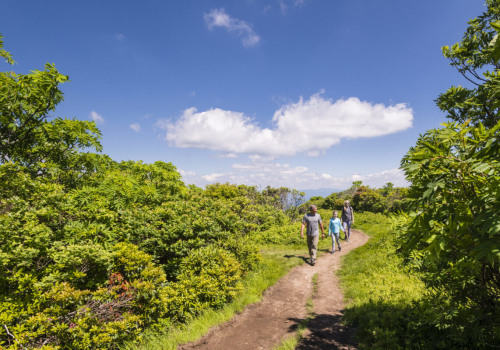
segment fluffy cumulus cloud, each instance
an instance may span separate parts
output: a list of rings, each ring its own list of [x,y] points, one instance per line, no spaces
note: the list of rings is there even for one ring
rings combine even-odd
[[[89,116],[92,120],[98,124],[104,124],[105,120],[104,119],[101,115],[94,111],[91,111],[89,115]]]
[[[128,126],[132,129],[132,130],[136,132],[140,132],[141,131],[141,127],[140,124],[136,123],[134,123]]]
[[[300,166],[291,166],[288,164],[268,162],[263,162],[254,162],[242,164],[234,164],[231,171],[224,173],[198,175],[192,172],[191,173],[181,172],[183,179],[186,183],[193,184],[202,187],[208,184],[219,182],[226,182],[238,184],[243,183],[247,185],[256,186],[263,188],[267,186],[278,187],[282,186],[299,189],[311,189],[324,188],[345,189],[351,186],[354,181],[362,181],[364,184],[374,188],[382,188],[388,181],[399,187],[409,186],[404,177],[404,173],[399,169],[393,169],[371,174],[355,174],[345,177],[335,177],[330,174],[313,172],[306,167]]]
[[[158,121],[157,125],[166,130],[166,139],[171,146],[186,148],[200,148],[235,154],[244,154],[268,157],[291,156],[301,153],[311,156],[318,156],[327,149],[337,144],[343,139],[367,138],[381,136],[398,132],[412,127],[413,110],[403,103],[388,106],[362,101],[355,97],[334,101],[323,98],[321,94],[316,94],[305,100],[301,98],[298,102],[285,105],[275,112],[272,121],[273,128],[261,128],[255,120],[239,112],[229,111],[216,108],[201,112],[194,108],[187,109],[175,122]]]
[[[252,26],[244,21],[234,18],[228,15],[223,8],[219,9],[213,9],[208,13],[204,15],[205,22],[211,31],[214,27],[220,27],[225,29],[229,32],[233,32],[234,33],[241,38],[242,44],[246,47],[250,47],[256,45],[260,41],[260,37],[256,34],[252,28]]]

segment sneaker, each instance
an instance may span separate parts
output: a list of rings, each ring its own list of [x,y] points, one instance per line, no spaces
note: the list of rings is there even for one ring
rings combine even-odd
[[[311,259],[311,265],[314,266],[315,264],[315,259]]]
[[[338,250],[341,251],[341,247],[339,245]]]
[[[334,254],[335,251],[333,250],[332,249],[331,254]]]

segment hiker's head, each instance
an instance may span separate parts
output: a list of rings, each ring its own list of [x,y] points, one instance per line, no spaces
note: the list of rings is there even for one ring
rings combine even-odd
[[[333,211],[332,215],[335,219],[338,215],[338,212],[337,211]]]
[[[344,206],[347,207],[348,207],[350,203],[349,200],[347,200],[344,202]]]
[[[317,206],[315,205],[310,205],[309,209],[311,213],[316,213],[317,211]]]

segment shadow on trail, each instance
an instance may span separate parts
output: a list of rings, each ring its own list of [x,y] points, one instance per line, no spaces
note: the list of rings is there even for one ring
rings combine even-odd
[[[295,350],[309,350],[344,349],[356,349],[356,343],[354,335],[354,330],[352,327],[348,328],[341,325],[342,315],[337,315],[319,314],[308,322],[307,327],[311,333],[300,341]]]
[[[301,324],[303,324],[304,321],[305,323],[305,319],[303,318],[291,318],[287,319],[291,322],[292,322],[288,328],[288,332],[296,332]]]
[[[296,258],[301,259],[305,262],[308,262],[309,260],[309,258],[305,256],[299,255],[284,255],[284,257],[289,259],[290,258]]]

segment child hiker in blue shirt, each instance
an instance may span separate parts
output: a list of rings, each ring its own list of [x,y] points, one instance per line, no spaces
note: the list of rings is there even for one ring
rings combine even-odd
[[[338,215],[337,211],[333,211],[332,218],[330,219],[329,226],[329,233],[332,237],[332,247],[331,254],[333,254],[335,250],[335,241],[337,241],[339,251],[341,250],[339,233],[341,228],[343,231],[340,219],[337,217]]]

